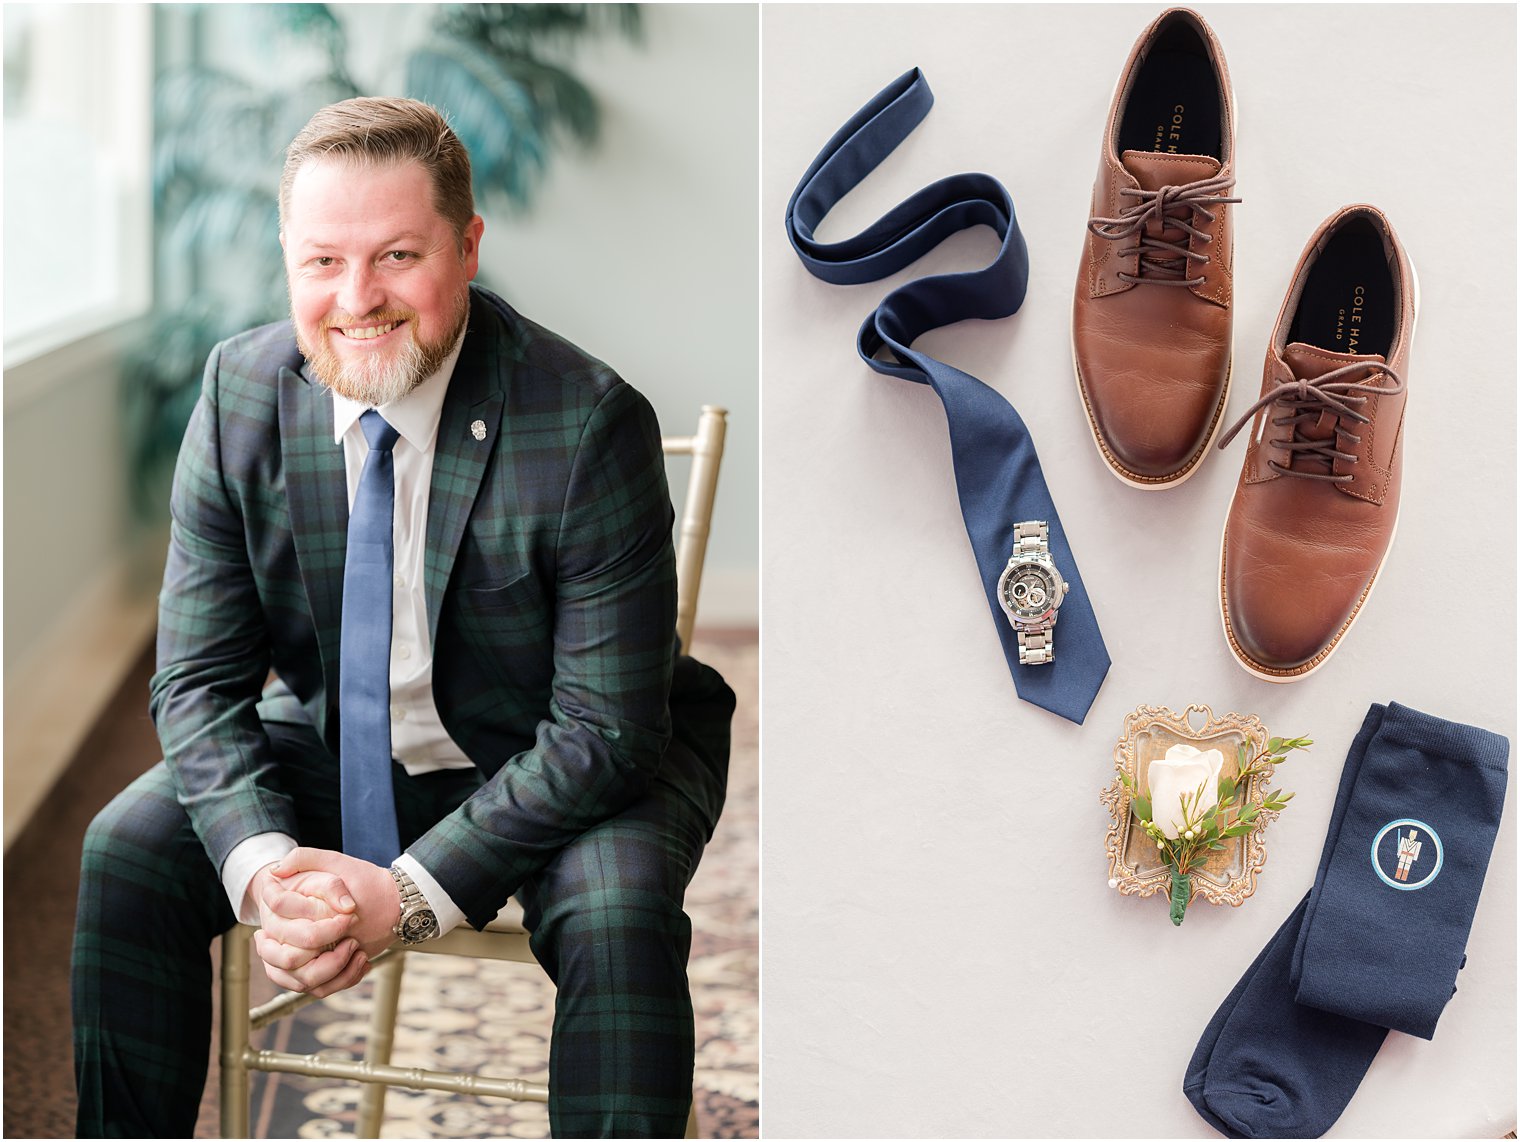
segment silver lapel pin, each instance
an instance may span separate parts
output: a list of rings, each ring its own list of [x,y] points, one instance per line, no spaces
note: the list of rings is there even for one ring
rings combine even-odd
[[[486,426],[484,421],[478,419],[473,421],[470,427],[471,434],[478,441],[484,440],[486,435]]]

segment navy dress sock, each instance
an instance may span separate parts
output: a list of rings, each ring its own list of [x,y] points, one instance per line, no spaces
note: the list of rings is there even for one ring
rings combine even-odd
[[[1428,1039],[1452,995],[1499,824],[1507,779],[1508,741],[1484,730],[1447,721],[1392,703],[1383,714],[1339,826],[1340,838],[1313,889],[1314,908],[1302,932],[1295,959],[1298,1002]]]
[[[1284,960],[1290,961],[1289,976],[1296,981],[1301,932],[1313,913],[1315,894],[1311,890],[1286,920],[1219,1007],[1197,1045],[1185,1075],[1184,1092],[1202,1117],[1225,1136],[1235,1138],[1250,1136],[1239,1127],[1213,1113],[1204,1096],[1209,1061],[1231,1015],[1247,991],[1253,988],[1259,997],[1267,979],[1289,991],[1296,983],[1283,984]],[[1381,722],[1384,707],[1373,705],[1350,748],[1343,769],[1315,882],[1323,878],[1337,845],[1341,823],[1369,743]],[[1275,1077],[1272,1068],[1259,1061],[1242,1067],[1252,1074],[1241,1083],[1257,1092],[1253,1097],[1243,1090],[1235,1093],[1270,1103],[1322,1103],[1325,1099],[1313,1097],[1308,1090],[1294,1090],[1315,1075]],[[1360,1044],[1365,1061],[1352,1080],[1352,1091],[1381,1044],[1383,1033]],[[1280,1014],[1293,1019],[1300,1014],[1290,1002]],[[1248,1013],[1263,1006],[1261,998],[1247,1002]],[[1331,1080],[1342,1086],[1347,1076],[1339,1073]],[[1245,1032],[1239,1026],[1231,1039]],[[1349,1029],[1353,1037],[1361,1033],[1355,1028]]]
[[[1188,1067],[1183,1091],[1207,1121],[1230,1137],[1319,1137],[1334,1124],[1358,1086],[1390,1027],[1429,1038],[1454,987],[1502,810],[1509,746],[1503,737],[1395,705],[1372,707],[1348,755],[1314,887],[1214,1014]]]
[[[1293,952],[1307,909],[1307,896],[1294,910],[1213,1017],[1189,1065],[1183,1091],[1204,1119],[1229,1138],[1318,1138],[1332,1125],[1356,1090],[1386,1036],[1387,1029],[1294,1003],[1290,974]]]

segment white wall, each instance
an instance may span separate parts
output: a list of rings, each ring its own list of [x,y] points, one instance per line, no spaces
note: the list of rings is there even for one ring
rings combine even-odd
[[[92,339],[95,352],[78,353],[72,361],[40,362],[7,370],[4,427],[5,484],[4,527],[6,558],[5,570],[4,663],[8,673],[86,586],[93,567],[113,556],[124,545],[126,510],[123,449],[117,426],[119,371],[115,344]]]
[[[8,846],[84,739],[97,714],[145,645],[152,628],[164,541],[160,532],[145,533],[129,523],[123,440],[119,422],[120,353],[126,342],[123,326],[4,371],[4,651],[5,689],[4,841]]]

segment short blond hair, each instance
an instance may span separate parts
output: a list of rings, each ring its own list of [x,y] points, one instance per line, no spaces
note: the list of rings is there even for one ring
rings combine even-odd
[[[300,167],[309,160],[337,156],[364,163],[384,165],[416,161],[428,172],[434,191],[434,207],[461,238],[475,214],[469,153],[440,112],[425,102],[404,98],[357,97],[319,109],[287,148],[279,191],[280,224],[284,229],[292,184]]]

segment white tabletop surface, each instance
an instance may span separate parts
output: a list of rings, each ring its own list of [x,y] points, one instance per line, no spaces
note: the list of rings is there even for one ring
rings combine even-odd
[[[1401,530],[1369,607],[1332,660],[1309,680],[1281,687],[1248,677],[1225,649],[1215,588],[1220,530],[1240,467],[1242,441],[1177,489],[1147,494],[1120,485],[1098,460],[1075,390],[1067,340],[1071,299],[1109,92],[1134,40],[1160,6],[768,6],[763,10],[763,963],[765,1132],[767,1136],[1215,1136],[1179,1092],[1183,1068],[1215,1007],[1312,882],[1345,752],[1370,703],[1394,701],[1516,738],[1515,9],[1504,6],[1204,6],[1232,69],[1239,113],[1233,419],[1256,397],[1267,336],[1307,236],[1345,202],[1370,201],[1388,213],[1420,271],[1424,302],[1412,356]],[[930,389],[876,375],[855,357],[855,329],[888,288],[928,271],[983,265],[997,245],[987,230],[966,234],[886,283],[835,288],[808,276],[784,239],[783,212],[795,182],[827,138],[875,92],[913,65],[924,69],[938,102],[918,131],[824,223],[822,238],[847,236],[933,178],[978,169],[1011,189],[1033,264],[1028,299],[1014,318],[931,333],[919,346],[998,388],[1027,421],[1094,601],[1114,666],[1082,727],[1016,701],[959,517],[943,414]],[[1175,930],[1160,899],[1122,898],[1106,886],[1104,787],[1125,714],[1139,704],[1185,705],[1258,713],[1273,732],[1317,739],[1281,771],[1298,798],[1267,834],[1269,857],[1256,894],[1237,910],[1197,903]],[[1462,974],[1432,1042],[1392,1034],[1331,1136],[1499,1136],[1516,1125],[1516,837],[1513,786]]]

